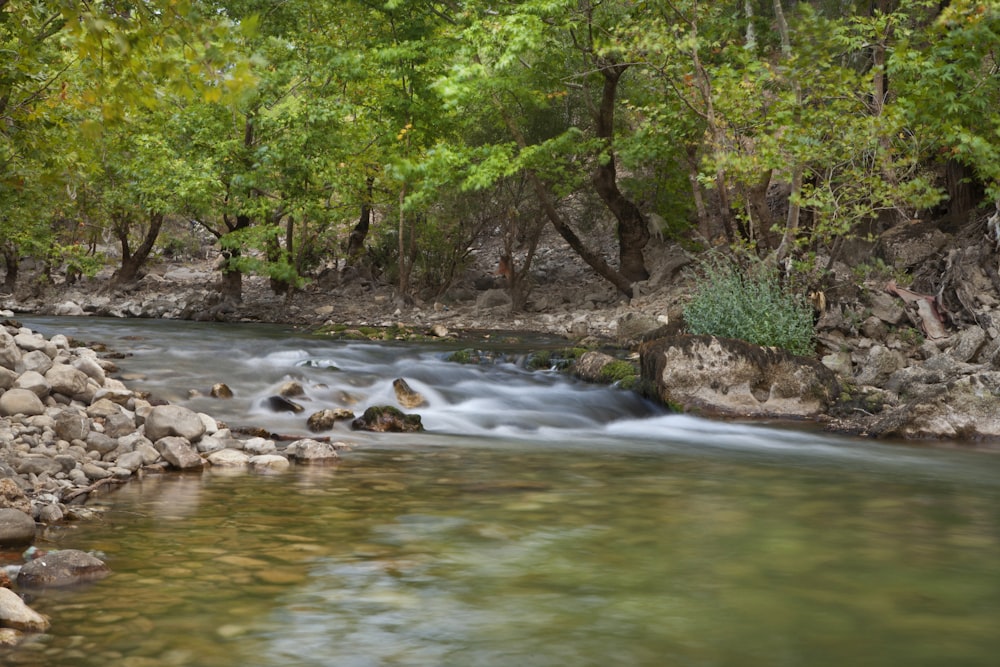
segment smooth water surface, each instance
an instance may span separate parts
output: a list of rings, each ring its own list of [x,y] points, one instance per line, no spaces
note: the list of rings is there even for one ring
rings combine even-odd
[[[308,384],[309,400],[326,407],[348,389],[360,405],[391,396],[384,384],[402,375],[432,400],[424,414],[428,433],[374,438],[343,432],[358,444],[336,466],[294,469],[281,475],[197,474],[150,476],[102,499],[103,518],[49,532],[50,546],[104,551],[115,574],[86,588],[40,593],[31,605],[52,618],[52,631],[0,659],[11,664],[236,667],[430,665],[478,666],[843,665],[996,665],[1000,645],[1000,460],[995,454],[955,449],[897,446],[666,414],[620,391],[579,384],[556,374],[530,374],[514,364],[458,368],[443,361],[444,351],[423,346],[378,346],[298,339],[274,329],[125,325],[83,320],[76,336],[138,351],[121,363],[124,372],[145,372],[156,389],[216,414],[207,398],[184,399],[183,389],[227,380],[240,400],[223,405],[227,420],[268,421],[258,402],[289,376]],[[28,322],[49,333],[68,330],[61,321]],[[273,430],[294,431],[302,424],[282,415]],[[143,331],[146,340],[123,339]]]

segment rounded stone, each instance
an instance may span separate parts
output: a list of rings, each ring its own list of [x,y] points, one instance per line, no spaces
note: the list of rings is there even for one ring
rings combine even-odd
[[[98,579],[107,575],[111,571],[104,562],[92,555],[79,550],[68,549],[51,552],[24,565],[18,574],[17,581],[18,586],[29,588],[66,586]]]
[[[17,509],[3,507],[0,511],[0,546],[16,546],[29,544],[34,541],[36,528],[34,519],[29,515]]]
[[[206,428],[204,423],[197,413],[183,406],[171,405],[160,405],[152,408],[145,418],[145,437],[154,442],[165,437],[176,436],[184,438],[191,442],[196,442],[204,435]]]
[[[18,414],[29,415],[37,415],[44,414],[45,408],[40,398],[33,392],[27,389],[15,388],[6,391],[0,397],[0,415],[5,416],[10,416]]]

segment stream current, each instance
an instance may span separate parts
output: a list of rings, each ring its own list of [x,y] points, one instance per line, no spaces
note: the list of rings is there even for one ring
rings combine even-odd
[[[40,547],[96,550],[105,553],[113,576],[79,589],[42,591],[30,603],[53,621],[51,631],[2,656],[4,664],[155,667],[386,666],[390,665],[521,666],[996,665],[1000,642],[1000,456],[986,451],[861,441],[801,430],[709,421],[666,412],[624,391],[582,383],[556,372],[529,372],[513,361],[464,366],[445,359],[457,347],[504,348],[500,335],[458,346],[343,342],[304,336],[282,327],[158,321],[28,318],[23,323],[48,335],[62,333],[130,354],[118,364],[134,386],[237,425],[261,426],[273,432],[306,435],[305,415],[324,407],[394,404],[392,381],[400,376],[429,400],[419,411],[427,432],[401,435],[353,433],[342,423],[333,436],[356,443],[335,466],[303,467],[272,475],[220,473],[150,475],[96,501],[107,510],[98,519],[52,530]],[[290,378],[306,387],[303,415],[271,412],[265,400]],[[230,401],[202,397],[215,382],[226,382],[236,394]]]

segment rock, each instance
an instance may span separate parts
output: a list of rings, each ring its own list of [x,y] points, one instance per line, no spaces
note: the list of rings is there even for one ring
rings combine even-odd
[[[166,436],[155,441],[154,447],[171,466],[183,470],[201,469],[204,464],[203,460],[196,450],[186,438],[178,436]]]
[[[431,326],[430,330],[430,334],[435,337],[440,338],[447,338],[450,334],[448,327],[442,324],[438,323]]]
[[[305,408],[301,405],[282,396],[275,395],[267,397],[266,402],[269,409],[276,412],[286,412],[299,413],[303,412]]]
[[[411,409],[425,405],[426,401],[422,395],[411,388],[407,382],[402,378],[398,378],[393,381],[393,387],[397,400],[403,408]]]
[[[629,312],[618,318],[616,325],[616,340],[621,345],[629,345],[641,341],[645,334],[660,328],[663,324],[655,316],[642,312]]]
[[[14,385],[15,388],[26,389],[33,393],[41,399],[45,398],[49,393],[51,388],[47,380],[37,371],[29,370],[22,373],[17,379]]]
[[[351,425],[351,429],[376,432],[418,432],[423,431],[420,415],[405,414],[393,406],[373,406],[366,409],[362,417],[355,419]]]
[[[5,391],[0,397],[0,416],[10,416],[19,414],[28,415],[39,415],[44,414],[45,408],[40,398],[33,392],[26,389],[15,388]]]
[[[249,464],[250,456],[244,452],[236,449],[227,448],[210,453],[207,458],[210,464],[217,467],[245,467]]]
[[[39,349],[23,354],[19,367],[25,371],[34,371],[42,375],[46,373],[53,365],[52,359]]]
[[[250,455],[263,455],[276,453],[277,449],[275,441],[261,437],[254,437],[245,441],[242,449]]]
[[[23,632],[46,632],[50,626],[49,620],[28,607],[18,594],[6,588],[0,588],[0,626]]]
[[[73,301],[68,300],[56,305],[54,309],[53,314],[57,316],[74,317],[86,315],[82,307]]]
[[[228,399],[233,397],[233,393],[230,387],[224,383],[215,383],[210,390],[210,396],[217,398]]]
[[[5,390],[14,387],[16,382],[19,377],[18,373],[17,373],[0,365],[0,390]]]
[[[88,394],[88,375],[66,364],[56,364],[44,375],[50,385],[53,393],[59,393],[74,399],[85,399]],[[90,390],[91,398],[95,390]]]
[[[948,242],[949,238],[938,227],[938,222],[929,220],[922,222],[903,222],[889,229],[880,236],[879,245],[887,262],[899,269],[907,269],[925,263],[940,252]]]
[[[287,458],[276,454],[263,454],[250,457],[248,463],[253,470],[260,472],[277,472],[285,470],[290,467],[290,463]]]
[[[106,469],[92,462],[88,462],[81,465],[81,470],[89,480],[96,481],[112,476],[112,474]]]
[[[86,440],[88,432],[90,434],[90,419],[84,414],[71,409],[66,410],[62,410],[56,418],[56,422],[55,429],[57,437],[68,442],[75,440]]]
[[[19,510],[24,513],[30,515],[32,510],[30,501],[27,497],[23,489],[11,478],[0,478],[0,508],[9,508]]]
[[[338,408],[334,409],[325,409],[310,415],[307,421],[307,426],[311,432],[320,432],[332,429],[336,421],[341,420],[353,419],[355,416],[353,412],[344,408]]]
[[[597,351],[588,351],[573,363],[573,374],[584,380],[592,382],[598,382],[603,369],[609,364],[617,361],[613,356]]]
[[[145,436],[154,443],[164,437],[175,436],[184,438],[191,442],[196,442],[205,434],[206,426],[197,413],[185,407],[174,405],[160,405],[152,408],[145,419]]]
[[[95,398],[95,399],[86,410],[87,416],[96,419],[106,419],[115,415],[122,413],[122,407],[120,403],[113,401],[109,397]]]
[[[79,550],[68,549],[49,552],[40,558],[28,562],[23,565],[17,577],[18,586],[26,588],[58,587],[72,585],[97,580],[108,575],[111,571],[106,564],[95,556]]]
[[[853,379],[853,374],[852,361],[850,353],[845,351],[839,351],[824,356],[821,360],[821,363],[842,378]]]
[[[868,304],[872,315],[888,325],[897,325],[902,322],[905,316],[905,311],[903,302],[899,299],[885,292],[880,291],[871,294],[868,300]]]
[[[930,385],[928,394],[933,387],[933,401],[923,396],[884,413],[873,419],[867,431],[871,436],[916,439],[980,440],[1000,438],[1000,415],[997,411],[997,397],[1000,393],[1000,372],[993,371],[964,376],[948,384]]]
[[[72,362],[72,366],[97,382],[98,385],[103,386],[106,380],[106,374],[103,368],[95,358],[85,356],[78,358]]]
[[[873,345],[859,365],[859,371],[855,379],[858,384],[864,385],[883,386],[893,374],[907,365],[906,358],[899,352],[895,350],[890,350],[881,345]]]
[[[687,411],[696,411],[711,415],[756,417],[815,418],[823,414],[839,394],[839,386],[835,375],[819,362],[795,356],[783,350],[761,347],[742,341],[705,336],[683,335],[645,343],[641,349],[641,378],[652,385],[662,403]]]
[[[27,545],[34,541],[36,528],[34,520],[31,515],[18,509],[8,508],[1,508],[0,513],[0,546],[14,546]]]
[[[145,464],[145,458],[143,453],[139,451],[133,451],[131,452],[127,452],[119,456],[115,462],[116,466],[126,469],[133,473]]]
[[[0,330],[0,365],[12,371],[16,371],[20,362],[22,354],[21,350],[15,342],[13,337],[5,330]]]
[[[959,362],[968,362],[975,358],[986,343],[987,335],[985,330],[978,326],[973,325],[957,333],[952,346],[947,352],[949,356]]]
[[[508,307],[512,306],[512,299],[505,289],[488,289],[477,297],[476,302],[476,309],[483,310]]]
[[[306,392],[303,386],[298,381],[287,381],[281,385],[278,390],[278,395],[285,398],[292,397],[297,397],[304,396]]]
[[[285,451],[286,454],[297,461],[305,463],[322,463],[333,462],[339,458],[335,445],[310,439],[302,439],[289,444]]]

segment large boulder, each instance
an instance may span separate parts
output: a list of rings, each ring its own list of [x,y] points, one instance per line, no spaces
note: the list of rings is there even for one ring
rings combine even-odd
[[[204,462],[200,455],[187,439],[176,436],[170,436],[159,439],[154,443],[154,447],[171,466],[183,470],[202,469]]]
[[[915,383],[908,387],[907,394],[916,398],[889,409],[872,418],[866,432],[870,436],[915,439],[962,440],[995,440],[1000,438],[1000,379],[1000,372],[990,371],[962,376],[950,382]]]
[[[104,577],[111,572],[107,565],[95,556],[79,550],[68,549],[49,552],[43,556],[25,564],[18,573],[17,582],[18,586],[25,588],[55,587],[66,586],[96,580]]]
[[[664,404],[685,411],[693,411],[708,415],[744,417],[815,418],[823,414],[838,396],[839,387],[835,374],[819,362],[793,355],[780,349],[760,347],[743,341],[700,335],[683,335],[651,341],[641,347],[642,379],[654,387],[658,397]]]
[[[333,443],[321,442],[307,438],[290,443],[285,451],[286,455],[302,463],[313,463],[311,464],[334,462],[340,458]]]
[[[84,399],[93,396],[93,389],[89,389],[88,377],[85,373],[67,364],[55,364],[45,374],[45,378],[49,383],[53,392],[62,394],[74,399]]]
[[[164,437],[175,436],[185,438],[191,442],[196,442],[205,434],[206,426],[198,414],[191,410],[182,406],[172,405],[162,405],[153,407],[145,419],[145,437],[154,442]]]
[[[9,508],[1,508],[0,513],[0,546],[16,546],[27,545],[34,541],[36,528],[34,518],[19,509]]]
[[[28,389],[16,388],[5,391],[0,397],[0,416],[10,416],[18,414],[29,415],[39,415],[44,414],[45,408],[40,398],[32,391]]]
[[[46,632],[51,624],[46,618],[29,608],[18,594],[7,588],[0,588],[0,626],[26,632]]]

